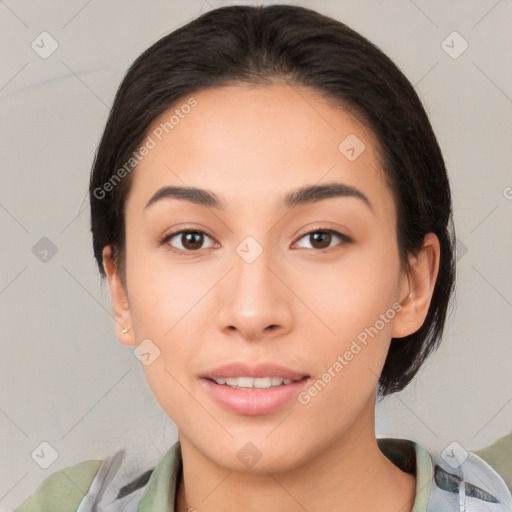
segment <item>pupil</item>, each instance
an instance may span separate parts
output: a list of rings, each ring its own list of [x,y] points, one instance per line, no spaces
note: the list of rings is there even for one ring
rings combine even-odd
[[[185,243],[182,242],[184,246],[189,248],[190,249],[197,249],[201,247],[202,243],[202,233],[192,232],[191,233],[187,233],[183,235],[185,238]]]
[[[320,248],[325,248],[329,246],[330,244],[331,238],[331,234],[327,232],[316,232],[311,235],[315,241],[311,244],[315,247],[316,242],[320,242]],[[316,245],[317,248],[319,246],[317,245]],[[323,242],[322,240],[323,237]]]
[[[202,243],[202,234],[198,232],[190,232],[183,235],[185,242],[183,243],[183,237],[182,242],[185,247],[192,249],[197,249],[201,247]],[[317,232],[310,235],[312,241],[312,245],[316,247],[323,248],[327,248],[330,244],[331,238],[331,234],[327,232]]]

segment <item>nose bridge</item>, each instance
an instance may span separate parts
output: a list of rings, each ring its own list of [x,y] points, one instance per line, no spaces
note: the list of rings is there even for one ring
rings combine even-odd
[[[264,335],[264,330],[274,325],[273,330],[277,330],[275,326],[286,328],[291,320],[291,313],[286,296],[286,292],[280,280],[274,275],[275,260],[271,248],[262,246],[254,237],[248,236],[237,246],[233,255],[233,269],[228,278],[219,316],[220,328],[236,328],[244,338],[256,338]]]
[[[244,309],[248,315],[253,308],[255,314],[258,308],[261,311],[268,308],[269,304],[273,299],[275,284],[271,281],[272,274],[269,269],[272,265],[272,252],[269,247],[264,247],[251,236],[247,236],[237,247],[234,259],[233,288],[233,297],[237,300],[240,305],[244,305]]]

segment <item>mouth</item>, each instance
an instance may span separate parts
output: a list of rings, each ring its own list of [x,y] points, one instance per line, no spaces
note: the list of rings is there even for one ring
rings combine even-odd
[[[309,378],[309,376],[305,376],[297,379],[291,379],[283,377],[262,377],[256,378],[245,376],[240,377],[223,377],[215,379],[207,379],[219,385],[226,386],[235,389],[254,389],[261,390],[289,385],[296,382]]]
[[[309,374],[300,373],[281,366],[270,364],[262,364],[255,366],[251,366],[241,363],[233,363],[213,370],[201,376],[200,380],[206,393],[216,403],[231,412],[244,415],[260,415],[269,414],[280,409],[290,402],[306,385],[310,378]]]

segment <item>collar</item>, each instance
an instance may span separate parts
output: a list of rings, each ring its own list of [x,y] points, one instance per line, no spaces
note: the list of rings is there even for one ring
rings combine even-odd
[[[402,470],[416,475],[416,498],[411,512],[478,512],[484,510],[491,512],[510,512],[512,508],[512,497],[504,481],[494,469],[476,454],[466,451],[457,443],[453,443],[440,454],[431,454],[420,445],[410,440],[386,438],[378,438],[377,442],[380,449],[387,458]],[[100,510],[104,512],[175,512],[175,501],[182,470],[181,442],[177,441],[165,454],[155,468],[135,478],[128,478],[130,463],[129,457],[122,450],[103,462],[88,492],[76,512],[90,512]]]
[[[412,512],[427,512],[427,507],[430,489],[432,485],[432,460],[430,454],[421,446],[413,441],[387,438],[379,438],[378,446],[387,458],[401,469],[416,475],[416,498]],[[151,475],[139,505],[138,512],[175,512],[175,501],[182,469],[182,458],[180,441],[177,441],[166,453]]]

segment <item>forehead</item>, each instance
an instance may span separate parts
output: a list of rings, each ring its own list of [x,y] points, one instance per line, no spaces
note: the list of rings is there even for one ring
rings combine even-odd
[[[381,168],[377,141],[370,130],[345,110],[338,108],[311,89],[283,84],[266,85],[238,85],[208,88],[182,98],[153,122],[147,132],[146,142],[150,141],[152,148],[140,161],[134,173],[129,200],[142,208],[157,188],[167,185],[196,186],[218,191],[220,196],[243,203],[254,198],[269,199],[269,188],[275,191],[276,197],[300,186],[336,181],[365,190],[381,208],[389,208],[390,192],[385,185],[385,177]]]

